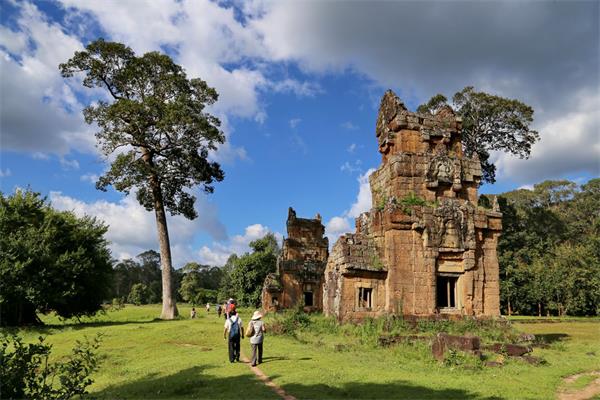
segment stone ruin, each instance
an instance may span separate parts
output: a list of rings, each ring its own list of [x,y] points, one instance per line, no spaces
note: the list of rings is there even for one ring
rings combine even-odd
[[[409,112],[393,91],[387,91],[382,99],[376,125],[376,135],[383,164],[369,177],[372,196],[372,209],[356,218],[356,233],[348,233],[339,238],[328,256],[328,241],[319,215],[316,219],[297,218],[294,210],[290,208],[287,222],[288,238],[284,240],[282,253],[277,263],[277,273],[268,275],[263,287],[262,302],[265,311],[302,305],[307,310],[320,310],[341,320],[357,320],[389,314],[431,317],[442,315],[499,316],[499,271],[496,249],[501,230],[501,215],[495,200],[492,211],[477,207],[478,189],[482,173],[479,159],[464,157],[461,141],[461,119],[447,106],[434,115]]]
[[[284,308],[293,308],[299,305],[303,307],[305,311],[321,311],[323,307],[323,294],[324,272],[328,257],[328,250],[329,244],[328,240],[324,235],[325,229],[321,221],[321,217],[318,213],[314,219],[297,218],[295,211],[290,207],[288,212],[287,229],[288,236],[283,242],[282,252],[277,261],[277,272],[267,276],[262,290],[262,307],[267,311],[274,311]]]
[[[376,134],[383,164],[369,177],[373,208],[356,219],[356,233],[342,235],[333,247],[325,271],[323,311],[328,315],[334,315],[340,320],[356,320],[388,314],[429,316],[441,314],[483,316],[499,316],[499,273],[496,249],[501,229],[501,215],[495,203],[493,211],[477,207],[478,187],[482,174],[479,159],[464,157],[461,142],[461,119],[447,106],[434,115],[409,112],[393,91],[387,91],[382,99],[376,125]]]

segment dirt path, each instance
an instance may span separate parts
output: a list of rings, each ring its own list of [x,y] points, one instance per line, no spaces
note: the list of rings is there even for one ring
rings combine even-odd
[[[596,376],[596,379],[582,389],[573,391],[566,389],[561,389],[558,393],[558,400],[583,400],[590,399],[596,395],[600,394],[600,371],[593,371],[591,372],[581,373],[564,378],[563,383],[567,384],[575,382],[579,377],[586,375],[591,375]]]
[[[275,383],[257,367],[251,366],[250,361],[246,356],[242,354],[241,357],[242,361],[248,364],[248,365],[252,371],[264,384],[270,388],[284,400],[298,400],[293,396],[288,394],[279,386]]]

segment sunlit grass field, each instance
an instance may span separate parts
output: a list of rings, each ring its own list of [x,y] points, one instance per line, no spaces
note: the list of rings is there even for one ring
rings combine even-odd
[[[536,335],[548,344],[547,348],[536,348],[533,354],[546,360],[545,365],[533,366],[519,360],[507,359],[502,367],[447,366],[434,360],[426,343],[380,348],[353,335],[351,329],[329,334],[322,329],[311,331],[311,327],[296,332],[295,337],[266,334],[264,361],[260,369],[288,393],[300,399],[311,398],[505,399],[553,399],[565,376],[600,369],[600,319],[578,319],[561,322],[514,323],[515,329]],[[41,335],[53,346],[53,357],[61,357],[70,352],[75,340],[102,334],[100,351],[101,363],[99,370],[93,375],[94,383],[89,389],[93,397],[101,399],[126,398],[212,398],[266,399],[279,397],[256,378],[245,363],[229,364],[223,332],[223,319],[200,308],[196,320],[187,319],[191,306],[179,305],[182,320],[162,321],[156,319],[160,312],[160,305],[128,306],[123,309],[76,321],[72,320],[63,321],[51,316],[43,317],[46,327],[22,329],[18,331],[29,342]],[[242,354],[251,355],[247,338],[242,345]],[[252,310],[242,310],[242,318],[246,326]],[[328,324],[323,316],[314,316],[315,323]],[[266,317],[267,328],[273,319]]]

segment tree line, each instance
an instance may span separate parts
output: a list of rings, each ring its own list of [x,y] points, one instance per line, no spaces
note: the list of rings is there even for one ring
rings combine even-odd
[[[174,269],[171,273],[177,301],[184,301],[194,305],[221,303],[232,297],[240,304],[256,307],[260,305],[262,285],[267,274],[275,271],[276,260],[280,250],[276,238],[270,233],[264,237],[253,241],[249,244],[251,251],[241,255],[232,254],[224,266],[215,266],[203,265],[196,262],[189,262],[179,269]],[[160,302],[161,288],[160,254],[153,250],[149,250],[140,254],[134,259],[119,260],[114,266],[114,274],[112,288],[112,303],[148,304]]]
[[[534,185],[533,190],[521,189],[500,194],[498,198],[503,217],[503,229],[498,246],[498,253],[500,272],[500,290],[502,313],[509,315],[515,314],[530,315],[600,315],[600,179],[595,178],[582,185],[566,180],[550,180]],[[480,204],[489,206],[491,198],[481,195]]]

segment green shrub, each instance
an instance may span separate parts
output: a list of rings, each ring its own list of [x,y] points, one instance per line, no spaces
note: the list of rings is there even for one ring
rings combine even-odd
[[[136,305],[149,304],[150,300],[151,292],[149,288],[145,284],[141,283],[135,283],[132,287],[127,299],[129,303]]]
[[[271,323],[270,331],[275,334],[288,335],[296,337],[296,334],[298,330],[308,327],[311,323],[311,318],[302,310],[302,306],[295,309],[287,311],[279,315],[277,315]]]
[[[99,347],[100,339],[99,335],[92,341],[81,342],[77,341],[70,355],[61,361],[53,363],[48,362],[52,346],[44,343],[44,338],[38,337],[39,343],[24,344],[19,336],[13,334],[0,336],[0,397],[4,399],[68,399],[77,395],[81,396],[87,393],[86,388],[94,382],[89,376],[97,369],[98,361],[96,351]]]

